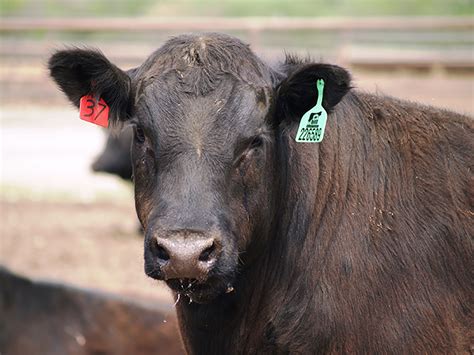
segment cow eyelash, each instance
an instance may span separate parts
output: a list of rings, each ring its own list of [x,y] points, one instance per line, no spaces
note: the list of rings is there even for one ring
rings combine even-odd
[[[260,135],[257,135],[251,139],[246,147],[241,153],[238,158],[233,163],[237,166],[241,164],[245,159],[247,157],[250,155],[251,151],[255,150],[263,146],[264,142],[264,138]]]
[[[144,143],[146,138],[144,131],[140,126],[136,125],[134,128],[134,132],[135,142],[139,143],[140,144]]]
[[[263,144],[263,138],[259,135],[254,137],[249,146],[248,149],[255,149],[261,147]]]

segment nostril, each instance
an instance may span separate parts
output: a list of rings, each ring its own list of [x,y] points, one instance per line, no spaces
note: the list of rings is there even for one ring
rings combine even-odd
[[[204,251],[203,250],[199,256],[199,261],[208,261],[214,256],[214,252],[216,248],[215,244],[213,241],[212,245],[207,248]]]
[[[157,258],[161,260],[162,261],[168,261],[170,258],[170,256],[167,250],[157,242],[155,242],[155,251]]]

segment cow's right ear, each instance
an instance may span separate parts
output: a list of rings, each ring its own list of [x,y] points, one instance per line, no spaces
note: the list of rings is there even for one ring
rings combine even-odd
[[[102,53],[96,50],[84,49],[70,49],[56,52],[49,60],[48,65],[51,76],[73,104],[78,107],[82,96],[89,95],[96,97],[101,97],[108,105],[110,109],[109,114],[109,118],[112,124],[116,124],[127,119],[131,114],[132,106],[132,89],[130,76],[110,62]]]

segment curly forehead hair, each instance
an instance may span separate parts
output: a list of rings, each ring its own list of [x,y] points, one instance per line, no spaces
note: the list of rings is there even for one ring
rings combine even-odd
[[[265,64],[251,51],[248,45],[235,38],[222,34],[208,33],[199,35],[192,34],[171,38],[159,49],[151,55],[148,59],[139,69],[137,73],[142,89],[152,82],[157,76],[164,77],[171,74],[177,78],[181,90],[188,93],[198,95],[205,95],[214,90],[224,78],[230,76],[255,88],[267,85],[272,75]]]

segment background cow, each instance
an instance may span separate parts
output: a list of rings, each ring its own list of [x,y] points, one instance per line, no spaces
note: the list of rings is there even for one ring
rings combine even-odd
[[[132,174],[131,149],[131,145],[133,137],[133,130],[129,127],[117,134],[108,133],[106,141],[103,149],[92,164],[91,167],[94,172],[103,172],[118,176],[126,181],[130,181],[132,178]]]
[[[0,266],[0,352],[7,355],[38,354],[60,355],[67,354],[183,354],[174,316],[167,315],[170,311],[155,305],[140,303],[115,296],[71,287],[62,284],[34,281],[12,273]]]
[[[288,57],[278,68],[271,68],[254,55],[247,46],[236,39],[222,34],[183,35],[169,40],[129,76],[96,51],[72,49],[58,52],[48,62],[52,77],[75,105],[86,93],[102,97],[110,107],[112,124],[131,123],[135,128],[132,159],[134,171],[137,213],[145,230],[145,270],[149,276],[164,280],[181,297],[177,310],[186,348],[191,353],[396,353],[468,352],[472,343],[473,245],[473,124],[470,118],[451,112],[351,90],[350,74],[341,67]],[[317,102],[316,80],[325,80],[323,104],[329,115],[324,139],[320,144],[295,143],[295,136],[301,116]]]

